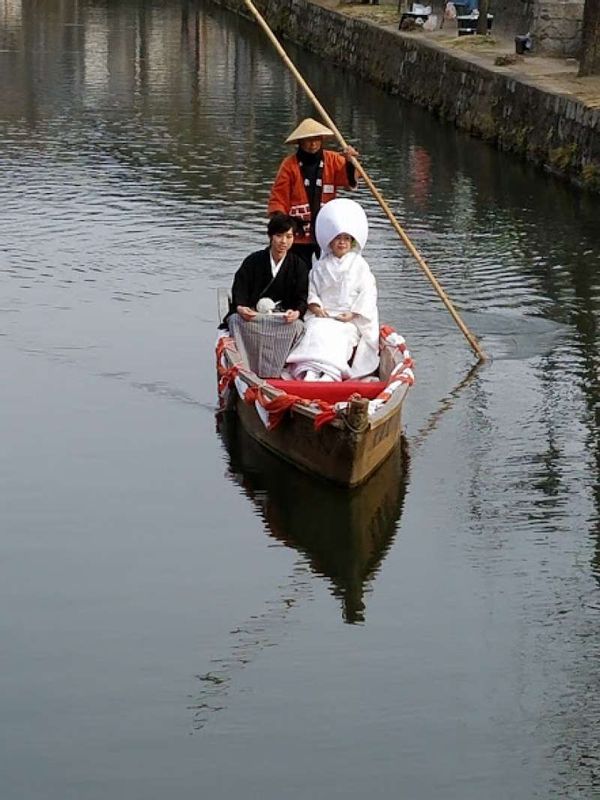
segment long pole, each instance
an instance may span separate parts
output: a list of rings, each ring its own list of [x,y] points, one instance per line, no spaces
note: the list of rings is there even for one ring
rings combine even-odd
[[[426,276],[474,351],[480,360],[486,360],[487,356],[476,338],[467,327],[459,315],[452,302],[406,233],[397,220],[383,197],[362,166],[355,157],[351,157],[351,162],[370,190],[408,250]],[[290,70],[323,119],[333,132],[341,147],[346,150],[348,145],[332,119],[321,104],[285,51],[265,20],[251,0],[243,1],[265,32],[286,65]]]

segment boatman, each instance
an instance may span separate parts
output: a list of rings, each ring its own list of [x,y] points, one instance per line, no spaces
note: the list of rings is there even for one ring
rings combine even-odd
[[[357,183],[354,166],[349,159],[358,155],[357,151],[349,145],[343,154],[323,149],[323,140],[335,136],[329,128],[311,118],[306,118],[288,137],[285,143],[298,145],[296,153],[285,158],[280,166],[271,190],[268,206],[269,217],[276,212],[288,214],[296,219],[297,225],[292,251],[301,257],[311,266],[313,254],[320,255],[314,232],[316,216],[321,206],[335,198],[338,188],[356,189]]]

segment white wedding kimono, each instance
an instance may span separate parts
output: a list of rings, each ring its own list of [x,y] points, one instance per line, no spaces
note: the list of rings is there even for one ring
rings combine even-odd
[[[338,259],[328,250],[313,267],[309,276],[308,304],[317,303],[328,312],[329,317],[317,317],[308,312],[305,318],[305,329],[304,336],[288,356],[287,369],[294,379],[302,379],[307,372],[322,373],[325,379],[339,381],[351,378],[360,378],[371,374],[378,366],[379,327],[377,305],[377,292],[375,279],[366,261],[356,249]],[[339,321],[333,318],[342,312],[351,312],[356,315],[350,323]],[[325,209],[336,201],[331,201]]]

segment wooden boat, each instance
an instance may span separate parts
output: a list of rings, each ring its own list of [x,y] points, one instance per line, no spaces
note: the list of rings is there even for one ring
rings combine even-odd
[[[233,339],[225,332],[218,338],[216,350],[220,408],[236,411],[246,431],[262,445],[302,470],[350,488],[361,484],[380,466],[398,444],[401,430],[401,409],[408,390],[414,381],[412,360],[404,339],[389,327],[383,326],[380,333],[380,362],[378,380],[330,382],[291,381],[259,378],[243,361]]]
[[[369,591],[398,530],[407,486],[406,452],[403,439],[381,466],[370,478],[352,492],[299,472],[270,453],[247,434],[235,413],[224,412],[218,416],[218,429],[228,454],[228,474],[252,503],[264,520],[266,532],[277,541],[303,555],[313,572],[326,580],[333,595],[341,601],[343,620],[350,624],[363,622],[365,618],[365,594]],[[318,514],[306,513],[307,508],[318,508]]]

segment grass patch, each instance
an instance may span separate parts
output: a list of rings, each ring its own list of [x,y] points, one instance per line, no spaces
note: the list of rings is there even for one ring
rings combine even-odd
[[[352,18],[363,19],[385,25],[392,24],[398,24],[400,16],[396,5],[391,4],[381,5],[364,5],[361,3],[338,2],[335,8],[339,11]]]
[[[581,174],[583,183],[587,188],[594,189],[600,189],[600,164],[589,163],[582,167]]]

